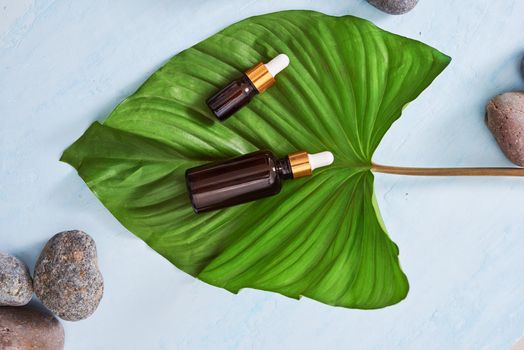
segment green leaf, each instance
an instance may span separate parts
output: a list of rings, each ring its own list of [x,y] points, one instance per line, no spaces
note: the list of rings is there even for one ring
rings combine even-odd
[[[366,309],[382,307],[396,303],[407,296],[408,282],[398,262],[398,248],[387,235],[374,198],[371,158],[381,139],[407,103],[415,99],[449,63],[449,58],[427,45],[383,31],[367,21],[350,16],[333,17],[311,11],[288,11],[245,19],[176,56],[150,77],[137,92],[121,103],[103,124],[94,123],[82,137],[65,151],[62,160],[74,166],[90,188],[123,225],[182,270],[204,281],[235,293],[246,287],[276,292],[295,298],[306,296],[331,305]],[[281,193],[276,196],[224,210],[198,215],[193,213],[186,191],[184,173],[187,168],[210,161],[241,155],[259,149],[268,149],[281,156],[297,150],[315,152],[330,150],[335,154],[335,164],[317,172],[311,177],[286,182]],[[225,123],[216,122],[205,104],[205,99],[258,61],[266,61],[280,53],[290,55],[291,65],[279,75],[277,84]]]

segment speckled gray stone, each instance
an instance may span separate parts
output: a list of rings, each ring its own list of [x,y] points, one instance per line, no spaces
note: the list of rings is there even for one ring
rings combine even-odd
[[[25,306],[21,307],[0,307],[0,349],[5,350],[62,350],[64,347],[64,330],[61,324],[54,316],[47,312],[42,311],[31,306]]]
[[[34,277],[34,289],[37,296],[48,309],[64,320],[75,321],[87,318],[96,310],[102,297],[104,288],[103,279],[98,267],[96,247],[94,240],[88,235],[81,231],[64,231],[51,238],[42,251],[36,263]]]
[[[419,0],[368,0],[369,3],[384,12],[391,14],[398,15],[406,13],[413,9],[417,4]]]
[[[31,300],[33,293],[33,283],[28,268],[22,261],[15,257],[2,252],[0,252],[0,306],[19,306],[26,305]]]
[[[486,122],[488,127],[492,132],[504,154],[514,163],[520,166],[524,166],[524,92],[509,92],[494,97],[488,104],[486,108]]]

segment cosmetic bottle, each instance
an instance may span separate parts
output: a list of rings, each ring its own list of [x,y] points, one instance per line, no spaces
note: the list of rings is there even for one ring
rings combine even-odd
[[[275,83],[275,76],[290,64],[288,56],[284,54],[280,54],[266,64],[261,62],[245,72],[241,78],[232,82],[207,100],[207,104],[216,117],[221,121],[225,120],[247,104],[256,95],[264,92]]]
[[[315,154],[309,154],[304,151],[292,153],[283,158],[278,158],[269,151],[258,151],[226,161],[208,164],[186,170],[186,181],[190,199],[195,212],[199,213],[236,205],[274,195],[280,192],[284,180],[310,176],[315,169],[332,164],[334,158],[331,152],[323,152]]]

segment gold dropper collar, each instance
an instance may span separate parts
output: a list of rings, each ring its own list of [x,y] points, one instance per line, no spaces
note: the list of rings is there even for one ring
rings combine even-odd
[[[291,167],[293,178],[298,178],[312,175],[312,171],[311,166],[309,160],[308,153],[305,151],[300,151],[289,154],[288,157]]]
[[[260,94],[265,91],[275,83],[275,79],[268,70],[264,63],[261,62],[256,65],[250,69],[245,72],[246,75],[251,81]]]

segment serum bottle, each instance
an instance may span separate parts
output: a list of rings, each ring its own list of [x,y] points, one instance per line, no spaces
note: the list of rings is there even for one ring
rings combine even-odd
[[[256,95],[265,91],[275,83],[275,76],[289,65],[289,60],[288,56],[284,54],[280,54],[269,62],[265,64],[261,62],[245,72],[241,78],[232,82],[207,100],[207,104],[216,117],[221,121],[225,120],[247,104]]]
[[[277,158],[271,151],[258,151],[226,161],[208,164],[186,170],[186,181],[190,199],[195,212],[200,213],[236,205],[274,195],[280,192],[283,180],[299,178],[312,175],[313,170],[333,163],[334,158],[332,152],[323,152],[315,154],[309,154],[304,151],[292,153],[283,158]]]

